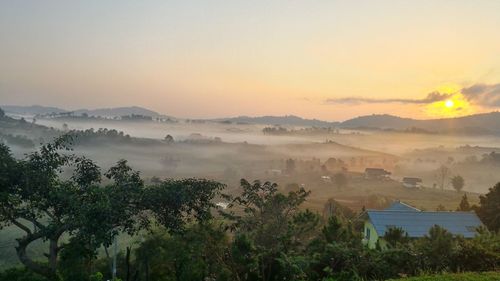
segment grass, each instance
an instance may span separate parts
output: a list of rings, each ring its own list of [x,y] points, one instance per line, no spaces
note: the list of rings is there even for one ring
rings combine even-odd
[[[350,179],[348,186],[341,188],[336,187],[333,183],[326,183],[322,182],[319,175],[314,175],[310,174],[290,177],[279,177],[269,180],[277,182],[283,187],[290,183],[305,183],[306,189],[313,191],[308,199],[304,204],[304,207],[321,212],[328,199],[332,198],[355,211],[359,212],[364,205],[367,208],[376,208],[375,206],[371,206],[366,201],[368,197],[379,197],[388,201],[399,200],[423,210],[434,211],[439,205],[443,205],[447,210],[456,210],[464,194],[465,193],[447,189],[445,190],[431,188],[413,189],[404,188],[401,183],[392,180],[384,181],[376,181],[364,180],[359,176]],[[477,193],[467,193],[470,204],[477,204],[479,200]]]
[[[398,279],[390,279],[393,280],[418,281],[496,281],[500,280],[500,272],[481,272],[479,273],[454,273],[435,275],[426,275],[417,277],[413,277]]]

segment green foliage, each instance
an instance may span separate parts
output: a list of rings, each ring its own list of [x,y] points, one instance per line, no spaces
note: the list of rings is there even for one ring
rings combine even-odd
[[[389,247],[371,250],[361,244],[362,232],[354,227],[356,214],[332,199],[325,206],[325,219],[301,206],[310,194],[298,185],[283,194],[275,183],[241,180],[241,194],[233,198],[219,194],[225,185],[205,179],[156,179],[146,186],[138,171],[134,171],[123,159],[104,173],[92,160],[63,153],[68,143],[68,139],[59,139],[21,160],[14,159],[6,146],[0,144],[0,221],[2,225],[14,225],[26,232],[18,241],[17,253],[28,269],[13,269],[0,273],[0,280],[71,281],[100,281],[110,278],[109,257],[98,259],[97,250],[100,246],[109,246],[115,236],[122,233],[145,235],[133,250],[128,246],[126,254],[120,253],[117,258],[118,277],[124,280],[316,280],[382,280],[425,273],[499,270],[500,266],[500,234],[480,228],[478,234],[473,240],[455,236],[439,226],[432,227],[424,238],[411,240],[401,228],[389,228],[384,237]],[[498,217],[499,183],[482,198],[478,211],[488,227],[494,227]],[[44,263],[31,260],[25,250],[32,242],[47,240],[48,260]],[[227,210],[220,210],[221,217],[213,218],[214,197],[219,196],[230,201]],[[429,276],[420,278],[470,278],[490,278],[486,275],[462,275]],[[459,209],[470,209],[465,194]]]
[[[70,235],[69,249],[64,253],[63,265],[65,261],[73,268],[82,268],[82,260],[75,259],[70,251],[83,250],[88,259],[100,245],[110,245],[113,237],[122,232],[132,235],[143,229],[148,229],[152,223],[159,223],[171,231],[181,231],[184,224],[192,218],[202,221],[211,217],[212,199],[223,188],[222,184],[213,181],[192,179],[182,180],[169,180],[150,187],[146,187],[138,172],[131,169],[125,160],[121,160],[104,174],[108,179],[106,185],[101,185],[101,169],[90,160],[83,157],[62,153],[68,150],[72,140],[72,135],[64,135],[51,143],[41,146],[39,150],[28,155],[26,159],[18,160],[14,159],[5,145],[0,145],[0,184],[0,226],[13,225],[24,231],[24,235],[18,238],[16,250],[20,260],[26,267],[50,279],[56,278],[58,271],[58,257],[63,244],[59,239],[64,235]],[[47,264],[42,264],[28,256],[26,249],[34,242],[39,240],[48,241]],[[68,170],[73,172],[70,177],[60,177],[61,173]],[[67,270],[66,275],[77,274]]]
[[[0,273],[0,280],[11,281],[50,281],[50,280],[29,270],[25,268],[11,268],[1,272]]]
[[[206,278],[214,278],[217,280],[230,280],[228,276],[230,271],[226,264],[227,254],[226,250],[229,244],[228,238],[223,228],[219,225],[212,223],[213,224],[194,225],[186,229],[183,234],[176,234],[170,235],[165,232],[156,232],[147,237],[139,246],[136,250],[136,262],[143,280],[202,280]]]
[[[255,249],[258,268],[250,267],[251,272],[240,272],[241,276],[256,276],[263,280],[281,280],[297,273],[296,262],[300,260],[288,256],[292,253],[297,254],[301,253],[312,239],[319,222],[317,215],[309,211],[300,211],[299,207],[310,193],[301,188],[296,191],[292,191],[285,195],[278,192],[277,185],[269,182],[262,183],[257,180],[252,184],[245,180],[241,180],[241,186],[243,190],[240,196],[236,197],[232,200],[230,213],[223,213],[231,222],[230,228],[236,231],[237,235],[247,243],[241,244]],[[237,264],[236,266],[241,269],[246,267]]]
[[[244,234],[237,234],[234,239],[231,245],[230,254],[230,266],[235,276],[242,280],[257,280],[259,275],[259,262],[258,253],[253,241],[248,235]]]
[[[104,277],[102,273],[98,272],[94,274],[93,274],[89,277],[89,281],[104,281]]]
[[[324,210],[323,212],[324,216],[328,217],[335,216],[344,221],[352,219],[357,215],[354,211],[347,207],[341,204],[335,200],[331,198],[329,199],[328,199],[324,206]]]
[[[20,135],[4,134],[0,133],[0,140],[2,140],[11,145],[13,145],[25,148],[31,148],[35,146],[34,142],[26,136]]]
[[[483,223],[487,226],[489,230],[496,232],[500,230],[500,183],[497,183],[494,187],[490,188],[488,194],[480,196],[480,206],[477,210],[477,214],[481,219]]]
[[[161,144],[161,141],[152,139],[140,138],[132,137],[124,132],[113,129],[101,128],[97,130],[92,129],[80,130],[71,130],[67,132],[74,137],[74,146],[87,146],[105,143],[111,143],[114,145],[129,145],[133,144],[138,145],[148,145]]]
[[[184,224],[192,219],[199,221],[206,221],[212,217],[211,208],[216,206],[212,202],[215,196],[224,188],[223,184],[214,181],[202,179],[185,179],[179,180],[167,179],[158,184],[146,188],[144,192],[143,201],[141,204],[147,207],[155,218],[156,222],[174,232],[181,231]]]
[[[451,179],[451,183],[454,189],[458,192],[459,192],[463,189],[465,182],[462,176],[458,175],[456,176],[455,176]]]
[[[386,232],[384,236],[384,240],[387,242],[389,246],[395,248],[393,247],[403,246],[409,243],[410,240],[408,235],[402,228],[396,227],[390,227]]]
[[[88,281],[92,263],[92,260],[96,258],[96,252],[94,248],[89,245],[84,241],[79,240],[74,237],[65,245],[60,254],[59,265],[60,270],[59,271],[64,280],[79,281]]]
[[[472,209],[468,200],[467,194],[464,194],[459,205],[457,209],[457,211],[471,211]]]
[[[500,272],[483,272],[481,273],[452,273],[436,275],[427,275],[418,277],[414,277],[399,279],[392,279],[388,281],[398,280],[413,281],[496,281],[500,280]]]
[[[453,235],[446,230],[436,225],[429,230],[429,234],[424,237],[424,238],[417,241],[417,247],[419,250],[423,269],[428,269],[439,272],[439,271],[448,270],[450,265],[450,261],[453,254],[454,244],[455,242],[453,238]]]
[[[485,271],[500,268],[500,236],[489,232],[484,229],[480,230],[480,234],[473,239],[466,239],[460,238],[457,240],[457,244],[451,263],[453,271]]]
[[[336,242],[340,242],[347,243],[353,245],[359,245],[361,239],[360,234],[355,232],[351,226],[350,222],[347,222],[338,216],[330,216],[326,224],[322,230],[322,238],[328,243]]]

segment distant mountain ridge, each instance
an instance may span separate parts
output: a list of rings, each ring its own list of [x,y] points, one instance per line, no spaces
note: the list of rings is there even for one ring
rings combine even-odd
[[[226,121],[236,123],[256,124],[271,125],[276,125],[307,126],[328,127],[337,126],[340,122],[332,122],[315,119],[307,119],[300,117],[292,115],[287,115],[285,116],[263,116],[255,117],[245,116],[241,116],[229,118],[222,118],[211,120],[214,121]]]
[[[408,130],[417,132],[424,131],[432,133],[452,133],[475,134],[500,134],[500,112],[489,112],[460,117],[425,120],[421,120],[409,118],[405,118],[387,114],[376,114],[356,117],[342,122],[333,122],[315,119],[308,119],[293,115],[277,116],[259,116],[255,117],[243,116],[224,118],[210,119],[205,121],[238,123],[245,124],[256,124],[286,126],[335,127],[344,128],[359,129]],[[14,114],[47,115],[53,113],[57,113],[72,112],[77,115],[81,115],[85,113],[90,116],[108,116],[110,117],[132,115],[141,115],[155,117],[168,117],[146,108],[136,106],[92,109],[81,109],[73,111],[69,111],[61,108],[36,105],[31,106],[27,106],[5,105],[7,106],[0,106],[6,113]]]
[[[372,115],[362,116],[341,122],[340,127],[345,128],[373,128],[384,129],[405,130],[415,128],[426,130],[433,132],[447,132],[451,133],[455,132],[460,133],[491,133],[500,134],[500,112],[491,112],[453,118],[448,118],[425,120],[420,120],[408,118],[404,118],[386,114],[380,115]]]
[[[306,119],[296,116],[266,116],[254,117],[244,116],[216,119],[212,121],[228,121],[238,123],[273,125],[309,126],[324,127],[336,127],[348,129],[375,129],[438,133],[480,134],[500,134],[500,112],[491,112],[453,118],[449,118],[422,120],[400,117],[387,114],[376,114],[357,117],[341,122],[332,122],[314,119]]]
[[[90,116],[106,116],[113,117],[117,116],[136,115],[141,115],[145,116],[158,117],[162,115],[157,112],[144,108],[136,106],[132,106],[130,107],[124,107],[106,108],[92,109],[94,110],[85,109],[81,109],[73,111],[75,115],[79,115],[86,114]]]
[[[27,106],[7,105],[1,105],[0,108],[2,108],[6,113],[21,114],[35,115],[42,114],[58,113],[67,112],[67,110],[55,107],[42,106],[38,105]]]
[[[28,106],[24,106],[6,105],[4,106],[0,106],[5,112],[13,114],[42,115],[46,115],[54,113],[58,114],[59,113],[72,112],[76,115],[81,115],[85,113],[90,116],[95,116],[110,117],[132,115],[141,115],[155,117],[159,117],[164,115],[157,112],[150,110],[146,108],[136,106],[124,107],[105,108],[91,109],[80,109],[72,111],[55,107],[43,106],[38,105]]]

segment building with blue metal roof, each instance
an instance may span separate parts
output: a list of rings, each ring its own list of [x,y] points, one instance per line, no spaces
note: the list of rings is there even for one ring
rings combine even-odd
[[[400,228],[404,230],[410,238],[421,238],[427,235],[432,227],[437,225],[445,229],[454,235],[459,235],[468,238],[473,238],[477,233],[477,228],[483,225],[474,212],[428,211],[421,211],[411,206],[397,201],[385,210],[366,210],[362,217],[365,219],[364,228],[364,237],[363,241],[369,248],[375,248],[378,242],[383,248],[387,245],[383,239],[387,230],[391,228]]]
[[[394,201],[390,206],[383,210],[386,211],[415,211],[420,212],[421,210],[400,201]]]

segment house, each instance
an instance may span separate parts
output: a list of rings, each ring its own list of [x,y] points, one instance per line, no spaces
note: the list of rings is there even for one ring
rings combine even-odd
[[[364,177],[367,179],[376,180],[380,180],[387,179],[391,173],[381,168],[366,168],[364,173]]]
[[[398,200],[399,201],[394,201],[390,206],[384,209],[384,211],[415,211],[420,212],[421,210],[414,207]]]
[[[429,231],[433,226],[437,225],[445,229],[454,235],[460,235],[466,238],[474,238],[477,234],[477,228],[483,225],[475,212],[423,211],[401,202],[397,201],[384,210],[367,210],[360,216],[364,221],[364,234],[363,243],[370,248],[374,248],[379,244],[381,248],[386,248],[387,244],[383,238],[387,230],[391,228],[400,228],[406,232],[410,238],[421,238],[428,235]]]
[[[403,186],[409,188],[417,188],[421,187],[422,181],[422,179],[421,178],[409,177],[404,177],[402,181]]]

